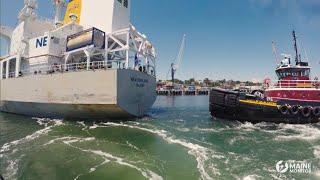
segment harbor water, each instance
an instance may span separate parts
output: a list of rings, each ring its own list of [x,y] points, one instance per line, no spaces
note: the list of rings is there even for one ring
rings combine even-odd
[[[47,179],[76,179],[80,180],[101,179],[121,180],[126,179],[134,180],[147,179],[191,180],[198,179],[319,179],[320,147],[320,124],[297,125],[260,123],[258,124],[242,123],[211,118],[208,108],[208,96],[185,96],[175,97],[159,96],[156,102],[146,117],[123,122],[119,121],[113,122],[106,120],[102,122],[73,120],[69,121],[58,119],[32,118],[2,113],[0,117],[0,174],[6,179]],[[275,165],[281,160],[287,162],[306,162],[311,164],[311,172],[278,172]]]

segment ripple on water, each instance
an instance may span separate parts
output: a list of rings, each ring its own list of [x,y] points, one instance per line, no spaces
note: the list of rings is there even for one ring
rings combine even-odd
[[[308,141],[319,140],[320,138],[320,128],[316,127],[315,124],[288,124],[260,123],[255,124],[248,122],[244,122],[246,123],[241,123],[236,126],[230,128],[230,130],[234,129],[235,130],[242,130],[239,132],[249,132],[256,131],[261,132],[270,133],[275,136],[275,140],[280,141],[297,140],[303,140]]]
[[[313,155],[314,153],[314,157],[320,160],[320,146],[315,146],[312,148],[314,148]]]
[[[17,145],[29,142],[41,136],[42,135],[46,134],[50,131],[51,131],[53,127],[63,125],[63,121],[61,120],[56,120],[44,119],[41,118],[37,119],[38,124],[42,126],[43,126],[44,124],[45,128],[39,130],[30,135],[27,135],[26,137],[7,143],[5,143],[0,149],[0,154],[4,154],[6,152],[10,151],[10,148],[13,146],[17,146]]]
[[[163,178],[149,169],[144,169],[125,161],[123,158],[115,156],[111,154],[100,150],[86,149],[78,147],[72,144],[81,142],[92,141],[96,139],[93,137],[87,138],[69,137],[65,137],[65,140],[62,140],[62,142],[67,145],[83,152],[90,153],[99,156],[104,159],[104,161],[90,168],[87,174],[96,171],[97,168],[106,164],[107,163],[112,162],[116,163],[120,165],[129,167],[138,171],[146,178],[152,180],[162,180]],[[74,178],[75,180],[82,176],[86,174],[87,173],[83,173],[78,175]],[[61,140],[62,139],[55,139],[57,140]]]
[[[120,123],[115,123],[110,122],[106,123],[100,123],[104,125],[115,126],[120,126],[137,129],[148,132],[154,134],[155,134],[160,137],[164,140],[171,144],[177,144],[182,146],[188,149],[188,153],[196,158],[198,171],[199,171],[202,179],[213,179],[208,173],[206,170],[205,165],[206,167],[205,162],[209,160],[209,154],[213,154],[215,153],[211,150],[202,146],[188,142],[187,141],[182,139],[178,139],[174,137],[169,135],[167,131],[153,128],[154,129],[150,129],[143,127]],[[212,164],[212,170],[215,175],[220,175],[218,168],[217,170]]]
[[[179,127],[175,128],[177,131],[184,132],[188,132],[191,130],[189,128],[183,127]]]
[[[196,126],[192,129],[195,130],[197,132],[201,132],[205,133],[216,132],[217,133],[222,131],[220,129],[208,128],[201,128],[197,126]]]
[[[253,175],[249,175],[244,177],[243,180],[252,180],[261,179],[262,177],[258,175],[254,174]]]
[[[8,165],[5,171],[4,176],[8,179],[14,179],[17,173],[18,169],[19,162],[23,155],[15,159],[12,159],[8,156],[11,156],[21,150],[16,146],[27,143],[36,139],[43,135],[44,135],[51,131],[53,127],[63,125],[63,121],[61,120],[56,119],[38,118],[32,118],[38,121],[36,121],[40,126],[44,126],[45,128],[39,130],[34,132],[34,133],[25,137],[8,143],[5,143],[0,149],[0,157],[4,159],[4,163]]]
[[[4,172],[4,177],[6,177],[6,179],[16,179],[14,178],[18,170],[18,166],[20,159],[15,159],[13,160],[8,160],[7,164],[8,163],[6,170],[5,174]]]
[[[320,138],[320,129],[313,126],[314,125],[308,124],[303,125],[283,124],[279,124],[278,130],[275,131],[279,134],[275,139],[276,140],[280,141],[293,140],[297,140],[295,139],[309,141],[319,140]]]
[[[138,147],[134,145],[127,141],[126,140],[126,144],[130,147],[138,151],[141,151]]]

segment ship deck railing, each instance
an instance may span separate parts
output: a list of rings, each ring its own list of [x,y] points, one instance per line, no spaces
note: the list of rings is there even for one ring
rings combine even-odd
[[[318,80],[279,80],[277,83],[270,87],[277,89],[278,88],[297,88],[306,89],[315,88],[320,89],[320,81]]]
[[[87,62],[76,63],[60,64],[56,64],[48,66],[41,66],[29,67],[31,68],[21,70],[18,74],[19,74],[18,77],[32,75],[45,74],[66,73],[70,72],[87,71],[103,70],[116,69],[125,69],[125,68],[121,68],[120,64],[116,65],[112,65],[113,61],[94,61],[87,64]],[[155,77],[154,68],[154,67],[150,65],[148,67],[127,68],[133,70],[140,71]],[[14,78],[16,74],[15,75],[15,71],[12,71],[8,73],[8,77],[10,78]],[[5,79],[6,75],[4,73],[3,75],[3,79]]]

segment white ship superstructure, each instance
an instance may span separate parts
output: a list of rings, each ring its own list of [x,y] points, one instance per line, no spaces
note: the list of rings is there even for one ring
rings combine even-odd
[[[155,49],[144,34],[139,33],[130,23],[130,0],[72,0],[68,3],[61,0],[53,1],[57,12],[53,21],[37,17],[36,11],[37,7],[37,0],[25,0],[25,6],[20,12],[18,17],[19,23],[14,29],[1,25],[1,36],[8,39],[10,47],[7,56],[1,58],[0,65],[1,82],[0,89],[1,111],[32,116],[55,117],[64,117],[71,118],[75,117],[86,118],[92,117],[97,118],[141,116],[152,106],[156,98],[156,75],[155,64],[156,54]]]

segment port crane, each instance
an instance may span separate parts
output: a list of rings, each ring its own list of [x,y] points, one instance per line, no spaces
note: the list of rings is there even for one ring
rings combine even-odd
[[[186,34],[184,34],[182,39],[179,51],[174,63],[171,63],[171,68],[170,66],[171,73],[172,85],[174,89],[174,81],[175,75],[181,64],[183,57],[186,44]]]

